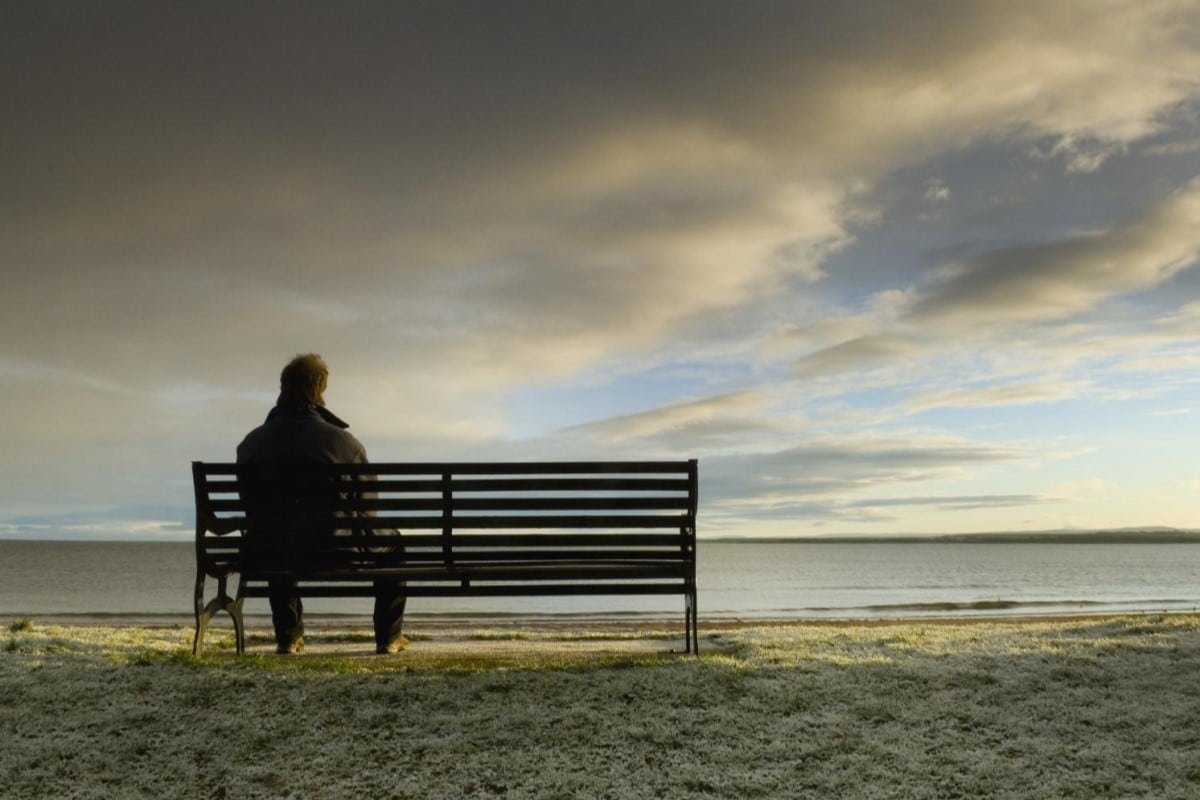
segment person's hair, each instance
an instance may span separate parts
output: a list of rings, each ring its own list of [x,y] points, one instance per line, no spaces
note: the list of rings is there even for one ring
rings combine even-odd
[[[280,378],[280,394],[279,401],[280,405],[301,406],[324,406],[323,393],[327,385],[328,371],[326,364],[318,354],[309,353],[295,356],[283,369]]]

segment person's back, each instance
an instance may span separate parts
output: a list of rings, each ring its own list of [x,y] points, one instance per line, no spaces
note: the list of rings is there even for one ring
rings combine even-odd
[[[237,461],[242,464],[293,466],[304,463],[365,463],[367,459],[364,446],[346,429],[348,425],[325,408],[323,394],[327,384],[328,371],[322,359],[315,353],[295,357],[283,370],[280,380],[280,397],[264,423],[247,434],[237,448]],[[303,606],[292,582],[272,581],[270,589],[270,599],[278,653],[298,652],[303,646]],[[376,586],[375,633],[378,652],[394,652],[404,644],[400,632],[405,602],[402,583],[378,582]],[[270,547],[287,547],[289,543],[278,540],[263,543]],[[300,541],[292,541],[292,547],[303,546]]]
[[[314,406],[300,407],[289,405],[277,405],[268,416],[266,422],[249,433],[238,446],[237,455],[239,463],[301,459],[329,463],[366,463],[365,447],[345,428],[345,422],[340,426],[329,420],[337,418],[322,408]]]

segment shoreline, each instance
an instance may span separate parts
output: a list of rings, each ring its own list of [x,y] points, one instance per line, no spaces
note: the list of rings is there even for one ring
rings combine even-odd
[[[862,616],[820,616],[720,614],[699,618],[699,630],[721,631],[763,627],[871,627],[927,625],[1050,623],[1144,617],[1200,618],[1200,608],[1182,609],[1146,608],[1131,610],[1091,610],[1076,612],[1048,612],[1008,611]],[[517,628],[541,631],[567,631],[575,629],[633,630],[670,629],[683,624],[682,614],[650,612],[640,613],[457,613],[413,613],[405,616],[406,627],[446,629]],[[69,627],[111,627],[174,628],[195,626],[194,615],[175,613],[148,614],[139,612],[117,613],[103,612],[9,613],[0,613],[0,627],[25,620]],[[306,625],[315,630],[332,630],[371,625],[370,614],[307,613],[305,619]],[[270,613],[245,613],[246,628],[270,627]],[[221,615],[209,623],[212,631],[233,630],[228,615]]]

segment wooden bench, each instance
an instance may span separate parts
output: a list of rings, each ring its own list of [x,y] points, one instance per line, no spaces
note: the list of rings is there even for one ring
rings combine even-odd
[[[698,651],[696,567],[697,460],[670,462],[391,463],[306,466],[302,478],[288,471],[283,502],[278,478],[266,489],[261,466],[192,462],[196,509],[195,655],[201,653],[206,629],[213,616],[223,610],[232,616],[238,655],[246,649],[242,610],[245,597],[268,597],[268,580],[283,578],[295,581],[298,595],[306,597],[371,597],[377,580],[404,581],[408,597],[463,597],[573,595],[683,595],[686,652]],[[205,600],[208,578],[216,579],[216,597]],[[281,537],[288,547],[262,547],[272,536]]]

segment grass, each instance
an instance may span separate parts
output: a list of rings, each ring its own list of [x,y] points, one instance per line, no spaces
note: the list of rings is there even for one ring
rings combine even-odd
[[[1035,622],[1005,621],[871,625],[779,625],[706,632],[702,658],[670,655],[664,642],[601,632],[512,636],[500,631],[428,632],[405,653],[390,657],[366,656],[371,640],[353,632],[330,637],[335,646],[291,659],[259,654],[240,659],[214,647],[203,659],[190,656],[190,630],[35,626],[21,632],[19,649],[0,654],[0,783],[12,797],[205,797],[222,793],[229,798],[438,797],[689,797],[936,798],[969,797],[1190,798],[1200,796],[1200,682],[1200,620],[1192,615]]]

